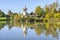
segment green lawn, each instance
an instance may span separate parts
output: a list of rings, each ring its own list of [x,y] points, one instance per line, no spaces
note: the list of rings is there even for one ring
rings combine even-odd
[[[6,20],[6,17],[0,17],[0,20]]]

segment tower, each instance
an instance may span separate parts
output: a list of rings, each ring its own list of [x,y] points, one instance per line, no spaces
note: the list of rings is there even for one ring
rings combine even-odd
[[[27,10],[26,5],[23,9],[23,16],[27,15]]]

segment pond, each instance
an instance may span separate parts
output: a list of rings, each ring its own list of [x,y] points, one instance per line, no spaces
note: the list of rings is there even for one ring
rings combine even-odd
[[[8,21],[10,22],[4,21],[0,21],[0,40],[60,40],[60,25],[53,23],[45,22],[47,23],[39,23],[41,22],[37,23],[38,22],[31,23],[27,23],[23,22],[25,23],[18,22],[14,22]]]

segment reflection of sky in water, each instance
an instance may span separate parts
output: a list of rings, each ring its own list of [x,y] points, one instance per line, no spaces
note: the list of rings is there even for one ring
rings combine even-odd
[[[4,28],[0,30],[0,40],[57,40],[54,36],[53,38],[52,35],[48,35],[47,38],[43,32],[41,35],[36,35],[35,31],[33,30],[35,29],[29,29],[27,30],[27,34],[25,38],[22,31],[22,28],[18,28],[14,27],[10,30],[9,31],[8,26],[5,26]],[[59,35],[58,40],[59,40],[60,38],[60,32]]]

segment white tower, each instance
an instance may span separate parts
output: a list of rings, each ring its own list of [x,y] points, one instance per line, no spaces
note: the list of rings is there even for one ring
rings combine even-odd
[[[27,15],[27,10],[26,5],[23,9],[23,16]]]

